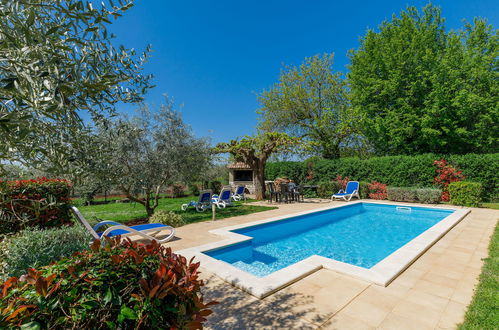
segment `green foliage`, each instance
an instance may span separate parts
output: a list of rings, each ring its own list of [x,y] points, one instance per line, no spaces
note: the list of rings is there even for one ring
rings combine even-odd
[[[484,265],[481,272],[478,285],[475,287],[473,300],[469,306],[464,318],[464,322],[457,328],[461,330],[492,329],[496,329],[499,322],[499,313],[497,308],[498,304],[499,280],[498,276],[499,272],[499,224],[497,224],[488,248],[488,257],[484,259]]]
[[[263,130],[270,131],[279,130],[301,137],[308,142],[312,150],[326,158],[338,158],[340,154],[340,147],[354,131],[353,124],[355,117],[348,107],[347,88],[341,72],[336,73],[332,72],[333,54],[325,54],[306,58],[303,64],[299,67],[286,67],[281,73],[278,83],[272,86],[269,90],[265,90],[259,95],[258,99],[262,106],[259,112],[262,116],[260,126]]]
[[[416,189],[412,187],[387,187],[387,199],[392,201],[411,202],[416,202],[417,200],[417,196]]]
[[[74,226],[72,227],[66,227],[46,229],[26,229],[14,235],[6,237],[0,244],[0,277],[6,278],[12,276],[21,276],[29,268],[38,268],[46,265],[63,257],[68,257],[74,253],[88,248],[92,239],[86,229],[81,226]]]
[[[149,223],[160,223],[162,224],[171,226],[176,228],[185,225],[186,223],[181,214],[175,213],[171,211],[160,210],[156,212],[149,218]]]
[[[439,8],[429,4],[420,13],[415,7],[411,7],[381,24],[378,31],[368,30],[358,49],[350,53],[351,62],[347,76],[351,87],[351,100],[353,108],[363,118],[360,122],[363,132],[379,153],[386,154],[419,154],[429,152],[462,154],[473,152],[483,153],[496,151],[498,147],[499,118],[497,72],[498,31],[481,19],[475,19],[473,24],[466,24],[462,30],[447,32]]]
[[[130,200],[144,206],[148,217],[152,215],[159,202],[159,195],[166,186],[179,182],[189,182],[197,180],[209,165],[211,155],[207,140],[203,138],[196,138],[191,129],[183,120],[181,114],[175,107],[173,101],[167,98],[166,103],[161,105],[158,111],[152,112],[147,105],[140,108],[136,117],[129,119],[124,116],[108,124],[106,129],[102,128],[99,133],[100,141],[109,148],[105,158],[108,165],[107,176]]]
[[[339,182],[335,181],[325,181],[327,182],[322,182],[318,183],[317,193],[318,197],[323,198],[330,198],[333,194],[338,192],[341,188],[341,186]]]
[[[217,180],[214,180],[209,182],[208,189],[211,189],[214,195],[215,194],[219,194],[222,188],[222,182],[221,182]]]
[[[38,271],[33,269],[19,279],[14,277],[0,284],[0,311],[0,327],[18,327],[92,329],[121,329],[184,328],[201,329],[206,316],[210,314],[209,305],[204,303],[200,289],[204,285],[198,274],[199,263],[187,261],[185,257],[172,253],[171,248],[162,247],[155,240],[147,245],[134,243],[129,240],[120,243],[120,238],[109,240],[105,247],[101,247],[99,240],[95,241],[90,250],[86,250],[71,258],[63,259]]]
[[[493,154],[441,155],[427,154],[412,156],[396,156],[374,157],[366,159],[352,158],[343,158],[335,160],[312,159],[302,162],[286,162],[281,168],[280,163],[269,163],[267,167],[267,178],[272,179],[269,175],[274,175],[279,172],[279,176],[285,176],[295,179],[292,173],[307,173],[312,171],[313,175],[311,180],[295,178],[298,183],[316,183],[334,180],[337,175],[347,176],[353,180],[370,182],[375,181],[398,187],[410,186],[419,187],[433,187],[436,170],[433,161],[444,158],[461,172],[468,180],[482,183],[484,190],[483,195],[484,199],[494,201],[499,199],[499,153]],[[290,174],[286,172],[289,168]]]
[[[16,1],[1,1],[0,9],[0,90],[0,159],[29,161],[30,165],[46,158],[66,164],[75,157],[75,150],[80,147],[79,133],[84,124],[79,115],[84,114],[97,121],[113,113],[115,104],[119,102],[134,102],[142,100],[142,95],[150,88],[149,77],[142,74],[142,65],[148,56],[149,50],[139,55],[132,49],[114,47],[112,41],[113,36],[108,30],[111,20],[121,16],[133,5],[133,0],[104,1],[95,8],[89,3],[76,0],[52,1],[45,0],[35,1],[20,0]]]
[[[442,192],[440,189],[432,188],[417,188],[419,189],[415,189],[417,201],[422,203],[429,204],[437,204],[440,202],[441,198]]]
[[[483,188],[481,183],[464,181],[450,183],[448,187],[450,195],[450,202],[455,205],[461,205],[466,206],[479,207],[482,201],[482,194]]]
[[[305,181],[306,172],[304,168],[302,163],[298,162],[290,161],[284,161],[286,162],[281,162],[267,163],[265,170],[265,180],[274,180],[279,177],[287,177],[292,180],[300,183]]]
[[[255,172],[255,193],[256,199],[260,200],[264,199],[265,194],[264,173],[268,158],[274,153],[283,152],[292,148],[300,144],[300,138],[290,137],[287,133],[273,132],[267,132],[254,136],[245,136],[239,140],[232,140],[228,143],[219,143],[213,152],[220,153],[230,153],[236,161],[240,161],[250,166]]]
[[[369,182],[364,181],[360,181],[359,184],[359,193],[360,199],[367,199],[369,194]]]
[[[60,226],[71,223],[71,219],[69,210],[70,202],[69,196],[71,184],[67,181],[63,179],[53,179],[39,178],[38,179],[11,181],[0,181],[0,233],[12,233],[30,227],[46,228]]]
[[[198,184],[194,183],[190,183],[192,184],[189,184],[189,189],[192,195],[195,196],[199,196],[200,192],[200,190]]]

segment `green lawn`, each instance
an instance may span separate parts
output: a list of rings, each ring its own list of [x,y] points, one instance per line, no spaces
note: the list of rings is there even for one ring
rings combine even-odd
[[[491,203],[482,203],[482,207],[486,208],[497,209],[499,210],[499,203],[495,203],[489,202]]]
[[[86,206],[78,206],[84,217],[92,224],[102,220],[110,220],[122,223],[126,223],[131,221],[143,219],[147,218],[144,206],[137,203],[111,203],[107,204]],[[212,214],[210,209],[202,213],[197,212],[193,207],[184,212],[180,208],[181,204],[186,203],[197,198],[192,196],[180,198],[163,198],[159,200],[159,205],[156,210],[167,210],[182,214],[186,222],[189,223],[211,220]],[[249,214],[268,210],[275,209],[275,207],[248,205],[244,202],[235,202],[235,206],[222,209],[217,209],[216,216],[217,219]]]
[[[499,225],[495,227],[495,231],[489,246],[489,257],[485,259],[485,262],[479,279],[479,283],[472,301],[466,313],[464,323],[460,325],[459,329],[499,329],[499,239]]]

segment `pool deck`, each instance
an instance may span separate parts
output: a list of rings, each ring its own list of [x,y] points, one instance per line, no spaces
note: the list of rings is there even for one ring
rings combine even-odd
[[[386,288],[328,270],[322,269],[263,299],[258,299],[233,286],[203,269],[203,277],[206,281],[205,301],[216,300],[221,303],[213,307],[214,313],[207,319],[206,328],[211,329],[375,329],[453,329],[463,320],[466,307],[471,301],[483,261],[488,252],[488,245],[499,215],[499,210],[472,208],[470,213],[393,281]],[[222,240],[223,237],[208,232],[215,229],[252,222],[258,220],[322,208],[329,205],[341,205],[346,202],[332,202],[324,200],[315,200],[310,202],[278,205],[278,209],[214,221],[191,224],[177,229],[176,240],[165,244],[176,251]],[[406,203],[413,206],[421,204]]]

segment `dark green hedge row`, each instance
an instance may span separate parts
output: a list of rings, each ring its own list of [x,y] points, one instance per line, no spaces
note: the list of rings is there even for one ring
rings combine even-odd
[[[419,187],[432,187],[437,168],[433,165],[434,160],[445,159],[452,165],[463,172],[467,181],[480,182],[484,187],[484,199],[495,201],[499,199],[499,153],[491,154],[444,155],[426,154],[414,156],[397,156],[373,157],[368,159],[350,158],[343,158],[336,160],[312,159],[302,162],[284,162],[268,163],[266,169],[266,179],[271,180],[279,177],[286,176],[300,183],[317,183],[332,180],[338,175],[346,176],[359,181],[378,181],[396,187],[414,186]]]

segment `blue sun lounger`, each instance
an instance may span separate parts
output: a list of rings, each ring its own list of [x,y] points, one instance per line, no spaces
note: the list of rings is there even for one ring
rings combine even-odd
[[[151,223],[132,226],[127,226],[123,224],[112,221],[101,221],[92,228],[76,207],[72,206],[71,209],[77,219],[89,232],[95,239],[100,239],[105,236],[112,237],[119,235],[123,237],[136,235],[149,240],[155,240],[160,243],[164,243],[172,239],[175,234],[175,229],[170,226],[158,223]],[[150,233],[158,233],[164,230],[168,230],[169,232],[167,236],[161,239],[151,236]],[[104,226],[110,226],[103,231],[99,232],[98,229]]]
[[[219,195],[213,195],[212,202],[219,208],[224,208],[227,206],[231,206],[233,205],[232,201],[232,197],[231,188],[229,187],[224,187],[221,191]]]
[[[346,201],[350,201],[352,197],[356,197],[360,199],[359,192],[359,182],[357,181],[348,181],[347,185],[345,190],[341,189],[338,193],[332,195],[331,199],[333,200],[338,199],[342,199]]]
[[[211,207],[212,199],[212,194],[211,190],[204,190],[200,192],[200,193],[198,201],[192,201],[188,203],[184,204],[182,204],[181,208],[184,212],[185,211],[190,207],[194,207],[198,212],[203,212],[207,209]]]
[[[231,197],[234,201],[239,201],[243,199],[246,200],[245,191],[245,186],[241,185],[237,187],[235,192],[234,193]]]

